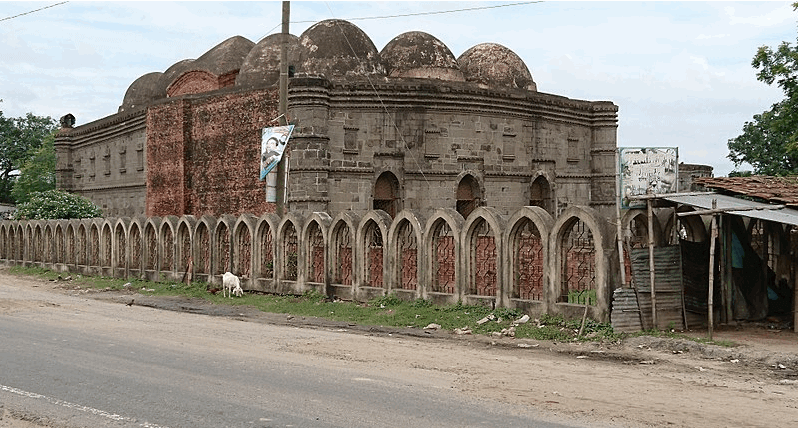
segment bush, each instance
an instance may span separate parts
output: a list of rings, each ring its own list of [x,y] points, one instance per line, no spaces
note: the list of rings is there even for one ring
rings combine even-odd
[[[102,210],[85,197],[58,190],[50,190],[42,192],[31,192],[29,201],[19,205],[12,218],[16,220],[63,219],[93,218],[102,216]]]

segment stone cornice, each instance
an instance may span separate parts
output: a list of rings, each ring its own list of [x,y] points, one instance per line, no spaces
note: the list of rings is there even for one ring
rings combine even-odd
[[[575,100],[560,96],[532,91],[507,89],[490,89],[466,82],[450,82],[432,81],[425,79],[376,79],[371,82],[359,79],[333,81],[330,88],[325,87],[321,92],[325,92],[325,103],[334,108],[367,109],[386,109],[390,110],[405,109],[426,108],[441,112],[451,112],[507,115],[522,118],[532,119],[537,117],[590,126],[617,126],[617,106],[609,101],[591,101]],[[294,84],[289,99],[289,107],[303,105],[301,94],[311,95],[313,89]]]

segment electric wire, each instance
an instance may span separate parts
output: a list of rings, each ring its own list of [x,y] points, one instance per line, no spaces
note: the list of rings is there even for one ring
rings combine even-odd
[[[27,15],[47,9],[67,3],[68,3],[68,1],[65,1],[61,2],[50,5],[37,9],[26,12],[16,15],[3,18],[0,18],[0,22],[13,19],[16,18]]]
[[[437,11],[436,11],[401,14],[350,18],[341,18],[347,21],[359,21],[383,19],[390,19],[406,17],[423,16],[475,11],[501,8],[506,7],[513,7],[545,2],[540,0],[538,1],[532,1],[511,3],[489,6],[485,6]],[[315,23],[318,21],[308,20],[304,20],[302,21],[291,21],[290,24],[296,24]],[[258,41],[262,40],[282,24],[278,24],[270,30],[262,37]]]

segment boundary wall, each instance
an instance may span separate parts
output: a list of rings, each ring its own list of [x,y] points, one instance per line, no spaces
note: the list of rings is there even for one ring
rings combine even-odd
[[[276,215],[131,217],[63,220],[0,221],[0,265],[39,266],[57,271],[111,277],[180,282],[189,279],[214,285],[221,283],[221,275],[228,270],[240,276],[244,290],[283,294],[300,294],[311,289],[346,300],[364,301],[391,293],[408,300],[423,298],[438,304],[461,303],[521,309],[533,317],[544,313],[580,318],[587,306],[590,318],[609,323],[611,296],[619,269],[613,227],[591,207],[569,207],[555,220],[543,208],[527,206],[506,217],[489,207],[476,208],[465,220],[455,209],[436,209],[428,216],[406,209],[392,218],[381,209],[362,213],[347,211],[332,217],[325,213]]]

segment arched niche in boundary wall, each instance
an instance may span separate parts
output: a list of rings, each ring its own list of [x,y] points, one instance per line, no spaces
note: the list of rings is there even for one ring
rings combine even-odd
[[[255,242],[253,245],[253,289],[261,291],[269,291],[274,289],[275,278],[274,274],[275,270],[276,252],[276,232],[279,226],[280,218],[275,214],[265,214],[258,218],[255,229]]]
[[[367,301],[386,294],[389,261],[387,247],[389,233],[393,220],[389,214],[382,210],[373,210],[368,212],[361,218],[356,230],[355,265],[360,267],[354,278],[354,289],[355,299],[361,301]]]
[[[305,218],[300,213],[289,213],[283,217],[278,226],[276,235],[277,239],[276,247],[277,251],[277,256],[275,266],[275,273],[274,288],[272,292],[284,294],[291,293],[301,293],[299,281],[301,263],[299,263],[300,259],[300,244],[299,240],[302,233]]]
[[[587,305],[589,317],[602,322],[609,322],[609,314],[613,282],[618,280],[612,273],[613,263],[616,271],[618,265],[614,231],[610,224],[592,208],[572,206],[563,211],[554,223],[549,239],[550,256],[548,260],[548,271],[551,276],[549,295],[549,313],[556,313],[568,318],[580,318]]]
[[[203,215],[197,220],[192,233],[193,250],[192,254],[193,260],[193,271],[192,276],[197,281],[212,283],[211,267],[212,253],[212,238],[216,229],[217,221],[216,217],[209,215]]]
[[[479,207],[472,212],[465,221],[462,231],[461,242],[462,269],[464,277],[462,284],[462,301],[467,304],[479,304],[491,307],[506,306],[506,301],[502,298],[505,288],[502,258],[503,254],[502,236],[506,225],[506,220],[500,215],[499,211],[491,207]]]
[[[527,206],[520,209],[509,217],[503,239],[505,244],[503,257],[505,261],[504,281],[505,287],[504,299],[506,306],[520,309],[533,316],[538,316],[548,312],[550,297],[550,273],[545,267],[550,256],[549,237],[555,220],[543,207],[535,206]]]
[[[301,267],[299,271],[299,282],[305,286],[301,288],[302,292],[312,289],[326,295],[327,291],[326,286],[329,282],[327,267],[327,251],[329,230],[332,220],[328,213],[321,212],[312,212],[305,219],[300,237],[300,244],[299,259]]]
[[[253,251],[255,244],[255,233],[259,219],[255,215],[244,214],[239,216],[232,229],[231,256],[231,272],[240,277],[241,286],[248,289],[252,289],[253,281],[254,262]]]
[[[423,246],[424,252],[428,256],[424,258],[424,275],[421,282],[422,286],[421,294],[423,298],[428,299],[437,304],[453,304],[461,300],[463,295],[462,255],[462,232],[465,220],[457,210],[450,208],[434,210],[425,225]]]
[[[419,281],[425,275],[423,263],[418,263],[425,258],[423,243],[423,233],[425,222],[425,218],[421,213],[414,210],[403,210],[394,219],[388,232],[388,265],[386,269],[387,292],[396,294],[400,299],[413,300],[421,297],[421,291]]]
[[[361,217],[356,212],[346,211],[338,214],[331,221],[329,230],[327,252],[327,264],[329,283],[326,294],[343,299],[352,300],[356,294],[355,286],[356,282],[355,277],[360,271],[356,258],[356,236]]]

